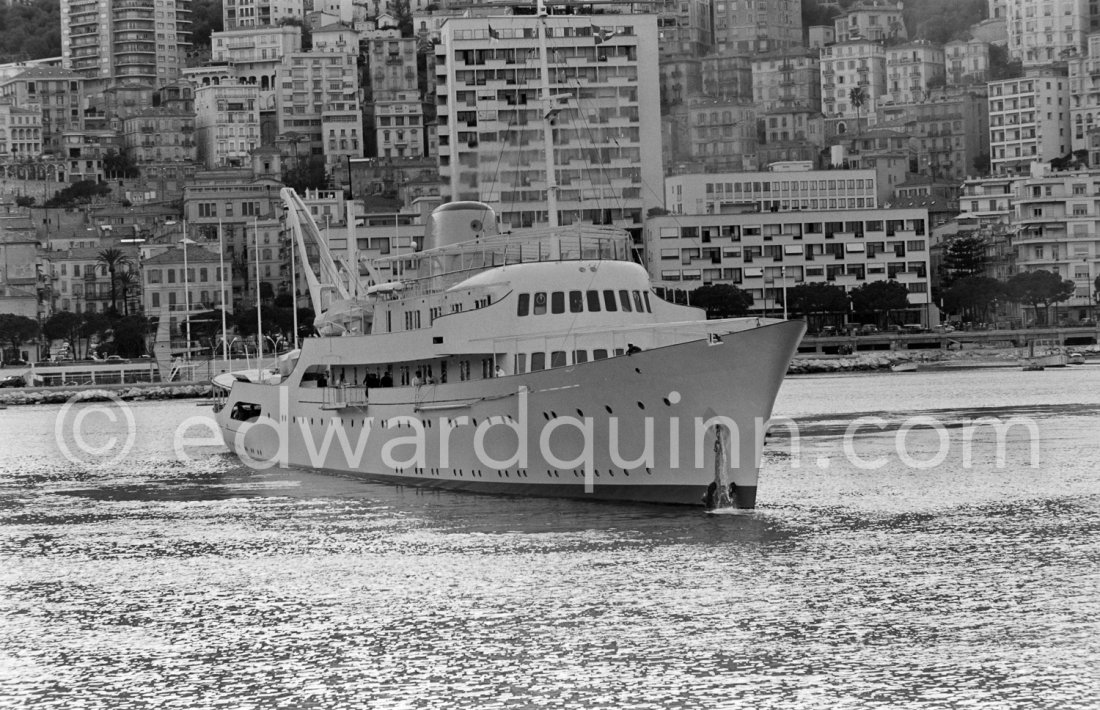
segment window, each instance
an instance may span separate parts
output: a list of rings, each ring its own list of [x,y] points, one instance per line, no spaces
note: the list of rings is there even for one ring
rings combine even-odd
[[[607,359],[608,355],[608,351],[605,349],[595,349],[593,352],[593,360],[598,360]]]
[[[601,310],[600,303],[599,291],[595,290],[588,290],[586,293],[588,312],[598,312]]]
[[[623,312],[632,312],[632,306],[628,290],[619,290],[620,301],[621,307]]]
[[[586,350],[577,350],[573,352],[574,364],[579,364],[584,363],[588,361],[588,355]]]
[[[531,353],[531,371],[537,371],[546,369],[545,366],[545,353],[541,352]]]
[[[526,372],[526,365],[527,357],[525,353],[520,353],[515,355],[515,365],[514,369],[516,374],[520,374]]]
[[[566,366],[566,351],[553,351],[551,354],[551,362],[550,366],[553,368],[562,367]]]
[[[569,309],[571,313],[579,313],[584,311],[584,299],[581,291],[569,291]]]
[[[555,314],[560,314],[565,312],[565,296],[564,292],[552,292],[551,297],[551,311]]]
[[[618,310],[614,291],[610,290],[603,290],[605,311],[613,312]]]
[[[546,292],[535,292],[533,315],[541,315],[546,313]]]
[[[518,298],[517,305],[517,316],[524,316],[528,315],[530,302],[530,294],[525,293],[521,293]]]

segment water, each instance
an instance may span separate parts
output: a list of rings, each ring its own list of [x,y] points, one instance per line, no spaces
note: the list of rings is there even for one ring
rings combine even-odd
[[[244,470],[218,446],[191,448],[191,462],[176,462],[171,437],[178,421],[207,413],[190,402],[132,404],[137,436],[123,463],[105,468],[68,463],[53,438],[59,407],[12,407],[0,415],[0,707],[71,708],[623,708],[898,708],[1093,708],[1100,700],[1100,453],[1097,446],[1100,367],[1090,366],[1028,374],[1013,370],[807,377],[787,380],[776,410],[798,423],[799,437],[774,436],[769,442],[756,513],[712,517],[697,510],[427,492],[297,472]],[[1039,461],[1032,467],[1029,435],[1023,425],[1010,431],[1001,467],[992,430],[974,430],[970,467],[963,464],[966,422],[982,416],[1026,418],[1038,428]],[[940,450],[939,433],[927,427],[903,431],[920,414],[944,423],[945,461],[931,468],[906,467],[895,450],[899,434],[915,462],[932,460]],[[88,411],[85,421],[93,444],[124,432],[125,419]],[[842,433],[857,416],[881,416],[883,428],[862,427],[845,454]],[[886,462],[873,471],[859,464],[879,456]]]

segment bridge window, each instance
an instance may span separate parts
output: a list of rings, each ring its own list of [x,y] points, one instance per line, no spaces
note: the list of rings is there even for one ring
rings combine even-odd
[[[612,290],[603,290],[605,310],[612,312],[617,311],[617,305],[615,297],[615,292]]]
[[[526,293],[521,293],[518,298],[517,305],[517,316],[524,316],[528,315],[530,306],[530,294]]]
[[[553,314],[560,314],[565,312],[565,296],[564,292],[552,292],[551,297],[551,309]]]
[[[601,310],[599,292],[596,290],[589,290],[586,292],[588,311],[591,312],[598,312]]]
[[[545,352],[537,352],[531,354],[531,370],[532,372],[546,369],[545,364]]]
[[[231,411],[230,418],[237,421],[247,421],[258,418],[261,413],[261,406],[258,404],[243,402],[237,402],[233,407]]]
[[[645,308],[639,291],[633,291],[632,293],[635,307],[635,311],[640,313],[645,312]]]
[[[628,290],[620,290],[619,295],[621,303],[622,311],[627,312],[632,312],[632,306]]]
[[[546,300],[547,300],[545,292],[536,292],[534,298],[534,304],[533,315],[541,315],[546,313],[546,306],[547,308]]]
[[[569,291],[569,305],[571,313],[579,313],[584,311],[584,301],[582,291]]]

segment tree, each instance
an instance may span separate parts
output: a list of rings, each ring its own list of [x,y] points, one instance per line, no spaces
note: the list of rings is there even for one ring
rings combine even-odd
[[[1005,285],[997,279],[973,274],[959,279],[943,291],[943,301],[945,310],[962,316],[964,320],[974,322],[988,322],[990,308],[994,302],[1005,296]]]
[[[77,342],[80,336],[81,317],[77,314],[69,311],[58,311],[43,323],[43,333],[49,340],[63,340],[69,345],[70,351],[75,358]]]
[[[691,292],[690,303],[694,306],[705,309],[708,318],[722,318],[742,316],[747,314],[753,303],[752,295],[730,284],[714,284],[697,288]]]
[[[26,342],[34,339],[39,334],[39,323],[33,319],[23,316],[7,313],[0,313],[0,344],[8,344],[12,350],[17,351]],[[0,361],[5,360],[1,356]]]
[[[987,261],[986,251],[987,247],[985,239],[972,232],[964,232],[957,235],[950,241],[944,251],[943,258],[940,268],[941,286],[945,288],[950,287],[955,280],[984,274]]]
[[[61,39],[61,22],[60,4],[54,0],[33,0],[27,3],[5,3],[0,6],[0,62],[22,61],[60,56],[62,52]]]
[[[853,289],[850,293],[853,311],[858,314],[873,314],[878,325],[882,327],[886,327],[891,311],[904,309],[909,306],[908,295],[908,289],[905,285],[893,280],[869,282]]]
[[[15,202],[18,207],[32,207],[36,202],[36,198],[33,196],[25,196],[21,195],[17,196]]]
[[[987,152],[981,152],[972,160],[972,165],[979,176],[989,175],[991,167],[991,163],[990,154]]]
[[[992,81],[1023,77],[1023,62],[1018,59],[1011,59],[1006,45],[989,44],[989,80]]]
[[[136,272],[130,269],[119,272],[116,276],[123,304],[123,315],[129,315],[130,305],[131,300],[136,296],[140,287],[140,278]]]
[[[297,165],[293,168],[284,169],[282,180],[285,186],[295,189],[300,194],[304,194],[308,190],[326,189],[329,185],[329,178],[326,171],[323,156],[313,156],[303,165]]]
[[[219,32],[223,30],[223,15],[222,2],[218,0],[192,0],[191,7],[192,35],[191,34],[192,48],[209,47],[212,32]]]
[[[394,0],[391,6],[392,12],[394,17],[397,21],[401,37],[406,38],[410,38],[415,36],[414,29],[414,24],[409,0]]]
[[[108,150],[103,159],[104,174],[108,179],[131,178],[135,178],[140,176],[140,171],[130,157],[129,153],[125,151],[119,153],[114,150]]]
[[[857,126],[857,136],[861,136],[860,110],[865,104],[868,97],[862,86],[858,86],[851,89],[849,93],[849,100],[856,110]]]
[[[1009,279],[1006,285],[1007,296],[1015,302],[1030,305],[1035,312],[1035,318],[1038,323],[1048,322],[1049,305],[1067,300],[1075,294],[1075,283],[1071,280],[1063,279],[1058,275],[1046,270],[1036,270],[1017,273]]]
[[[99,344],[99,350],[101,355],[112,326],[112,321],[104,314],[92,311],[88,311],[82,314],[78,329],[79,336],[85,340],[86,344],[84,349],[85,357],[88,357],[91,351],[91,345],[93,337]]]
[[[150,329],[150,321],[143,315],[138,314],[121,317],[115,324],[113,330],[113,344],[115,353],[123,357],[132,358],[139,357],[145,354],[145,347],[146,337]]]
[[[97,256],[97,263],[107,268],[109,274],[110,282],[111,312],[117,314],[117,276],[121,267],[128,266],[132,263],[130,257],[120,249],[115,247],[109,247],[100,251]]]
[[[804,316],[808,322],[812,320],[814,315],[820,316],[817,320],[822,322],[811,324],[815,329],[823,324],[829,314],[842,314],[847,312],[849,307],[848,295],[843,287],[822,282],[797,284],[787,289],[788,311],[792,314]]]
[[[97,197],[105,196],[111,193],[110,187],[90,180],[85,180],[70,185],[57,193],[43,204],[45,208],[59,208],[72,207],[90,203]]]

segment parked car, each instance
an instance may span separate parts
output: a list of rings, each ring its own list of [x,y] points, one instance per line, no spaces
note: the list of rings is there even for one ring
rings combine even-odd
[[[876,325],[872,324],[864,324],[859,327],[859,331],[858,331],[860,335],[871,335],[879,333],[879,329]]]
[[[24,387],[26,383],[25,379],[21,376],[16,376],[8,376],[0,379],[0,388],[7,388]]]
[[[118,355],[111,355],[106,358],[106,362],[126,362],[125,359]]]

